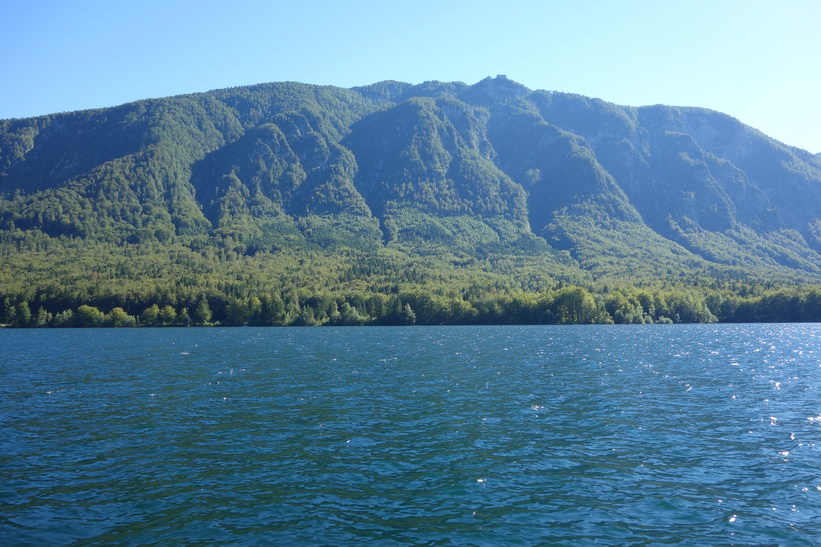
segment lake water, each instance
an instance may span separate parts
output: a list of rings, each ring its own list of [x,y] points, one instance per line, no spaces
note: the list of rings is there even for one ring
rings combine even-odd
[[[328,545],[379,544],[528,545],[553,542],[570,545],[816,545],[821,539],[821,325],[762,325],[582,326],[69,330],[0,330],[0,544],[5,545],[264,545],[277,544]]]

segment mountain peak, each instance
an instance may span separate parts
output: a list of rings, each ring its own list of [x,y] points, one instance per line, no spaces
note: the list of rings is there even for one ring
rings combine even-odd
[[[469,100],[490,104],[509,101],[513,97],[527,96],[531,91],[523,85],[508,78],[504,75],[497,75],[495,78],[487,77],[470,87],[464,94]]]

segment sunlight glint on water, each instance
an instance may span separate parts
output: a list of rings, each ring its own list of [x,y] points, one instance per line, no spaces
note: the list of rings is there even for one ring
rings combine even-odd
[[[689,542],[699,544],[814,544],[821,531],[821,396],[821,327],[813,325],[678,325],[654,326],[251,329],[184,329],[0,331],[0,544],[249,544],[300,543],[315,544],[398,543],[531,544],[552,541],[612,545]]]

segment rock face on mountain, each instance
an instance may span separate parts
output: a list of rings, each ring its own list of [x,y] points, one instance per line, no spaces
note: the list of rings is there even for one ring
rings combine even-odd
[[[24,230],[117,243],[228,238],[242,242],[247,252],[302,246],[369,248],[436,244],[470,254],[493,252],[568,252],[581,268],[602,274],[648,263],[667,273],[696,263],[821,277],[821,157],[776,141],[733,118],[714,111],[666,106],[626,107],[573,94],[531,90],[500,75],[474,84],[432,82],[416,85],[388,81],[350,90],[293,83],[266,84],[127,104],[113,108],[0,121],[0,231]]]

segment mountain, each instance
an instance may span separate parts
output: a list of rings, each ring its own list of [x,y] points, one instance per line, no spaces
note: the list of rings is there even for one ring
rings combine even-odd
[[[0,121],[0,243],[17,266],[43,274],[30,279],[42,292],[47,272],[59,270],[57,259],[36,258],[44,249],[65,257],[64,270],[72,270],[67,249],[81,247],[96,261],[112,268],[111,283],[128,278],[111,265],[129,249],[156,256],[159,251],[212,257],[219,264],[265,255],[298,256],[319,268],[326,256],[378,256],[386,283],[392,275],[385,258],[424,269],[424,257],[439,257],[436,268],[447,262],[464,285],[492,277],[516,279],[529,291],[545,283],[628,283],[749,280],[766,283],[819,282],[821,272],[821,157],[779,142],[729,116],[705,109],[666,106],[626,107],[578,95],[527,88],[501,75],[472,84],[433,82],[416,85],[389,81],[351,89],[293,83],[274,83],[136,102],[112,108]],[[0,296],[22,292],[7,269],[8,282],[0,280]],[[370,278],[352,265],[347,281]]]

